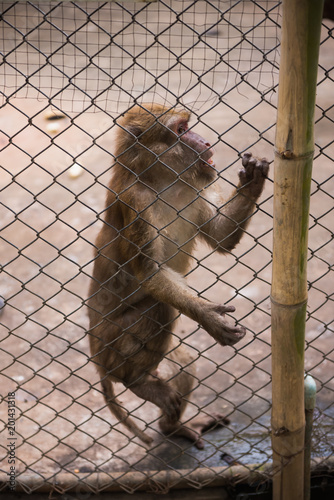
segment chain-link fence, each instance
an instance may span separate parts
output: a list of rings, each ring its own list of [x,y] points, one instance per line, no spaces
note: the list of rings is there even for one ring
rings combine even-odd
[[[87,306],[88,288],[93,267],[95,242],[105,216],[104,202],[114,164],[115,140],[119,117],[136,103],[159,102],[171,108],[177,105],[192,111],[192,126],[215,147],[216,182],[228,197],[237,182],[241,155],[246,151],[273,160],[279,58],[280,6],[278,1],[173,1],[151,3],[47,2],[3,2],[1,20],[1,160],[0,173],[1,269],[0,294],[4,300],[0,318],[1,454],[4,488],[11,479],[30,493],[41,487],[57,490],[62,472],[62,492],[78,484],[88,485],[92,492],[112,488],[133,492],[145,485],[146,491],[165,491],[182,483],[197,489],[223,480],[225,468],[239,463],[250,470],[271,464],[270,425],[271,391],[270,352],[270,310],[272,195],[271,173],[240,244],[225,256],[198,244],[186,277],[190,287],[199,297],[237,307],[230,320],[247,329],[246,337],[234,347],[220,347],[201,327],[182,314],[173,335],[196,361],[196,380],[184,420],[189,423],[196,414],[222,413],[231,420],[230,425],[205,433],[202,451],[184,438],[163,435],[159,429],[159,408],[139,398],[121,384],[116,384],[117,395],[139,426],[154,440],[148,448],[111,415],[103,398],[100,381],[89,354]],[[333,162],[334,158],[333,55],[333,22],[324,18],[320,56],[316,130],[316,150],[312,187],[309,250],[309,294],[306,357],[306,369],[316,379],[318,390],[312,456],[322,464],[333,454],[334,433],[333,378],[333,348],[330,339],[333,332]]]

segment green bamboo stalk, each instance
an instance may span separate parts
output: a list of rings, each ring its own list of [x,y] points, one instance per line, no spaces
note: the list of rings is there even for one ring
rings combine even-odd
[[[303,500],[304,478],[304,444],[305,426],[304,403],[304,353],[307,294],[307,252],[310,188],[314,147],[314,115],[319,46],[323,2],[319,0],[283,0],[281,56],[275,153],[274,182],[274,223],[272,296],[272,354],[273,402],[272,415],[273,479],[273,500]]]

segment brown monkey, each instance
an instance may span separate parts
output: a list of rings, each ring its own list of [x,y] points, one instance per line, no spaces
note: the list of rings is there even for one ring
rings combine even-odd
[[[234,307],[214,303],[197,296],[187,285],[184,279],[197,236],[205,241],[214,249],[222,253],[231,251],[239,241],[255,207],[255,203],[261,193],[268,170],[267,160],[257,161],[248,153],[243,156],[238,186],[227,203],[223,202],[221,194],[213,183],[217,174],[212,158],[213,152],[209,143],[188,128],[189,114],[186,110],[177,111],[155,104],[134,107],[118,120],[118,132],[112,178],[108,189],[104,223],[97,239],[93,276],[91,281],[89,305],[91,353],[100,374],[104,395],[111,412],[147,444],[152,440],[137,427],[127,412],[114,397],[113,382],[121,382],[139,397],[156,404],[163,411],[159,423],[162,431],[186,436],[202,448],[201,433],[222,419],[221,414],[195,420],[186,425],[179,422],[193,386],[194,374],[192,360],[186,349],[176,341],[172,333],[178,310],[197,322],[221,345],[233,345],[245,336],[245,328],[231,325],[224,317],[225,312],[234,312]],[[163,358],[168,358],[172,376],[167,380],[160,376],[158,367]]]

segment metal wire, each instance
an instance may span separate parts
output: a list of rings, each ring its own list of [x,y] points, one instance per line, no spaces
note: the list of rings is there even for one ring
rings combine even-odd
[[[231,421],[230,426],[206,434],[204,451],[198,451],[190,443],[162,436],[158,430],[159,411],[118,385],[117,394],[141,427],[147,426],[155,442],[148,450],[108,413],[88,348],[86,303],[96,235],[104,217],[104,201],[113,161],[113,140],[119,116],[135,103],[155,101],[172,106],[181,105],[193,113],[192,125],[215,146],[219,179],[227,195],[236,183],[240,155],[251,148],[256,155],[272,158],[278,75],[280,10],[278,1],[174,1],[152,3],[46,2],[3,2],[0,24],[2,53],[1,72],[0,260],[1,268],[0,295],[0,383],[2,400],[0,407],[0,443],[1,473],[10,478],[10,452],[14,459],[14,483],[22,485],[29,474],[37,474],[40,480],[29,484],[28,493],[51,483],[58,472],[66,472],[86,485],[94,472],[106,473],[110,482],[131,493],[140,487],[140,480],[129,483],[122,479],[130,471],[144,471],[142,484],[150,480],[151,490],[161,489],[159,471],[175,469],[195,489],[220,477],[218,468],[232,463],[270,465],[270,295],[271,261],[272,185],[270,179],[240,245],[224,259],[204,246],[198,247],[186,280],[199,296],[236,306],[235,318],[249,333],[236,348],[219,348],[205,332],[187,318],[181,318],[175,336],[197,361],[196,382],[186,418],[200,413],[223,412]],[[333,351],[330,340],[333,332],[333,175],[334,145],[332,24],[324,19],[319,70],[315,162],[311,200],[308,309],[306,367],[319,384],[312,457],[324,461],[333,454],[334,413],[333,400]],[[197,469],[209,471],[211,478],[197,485],[192,475]]]

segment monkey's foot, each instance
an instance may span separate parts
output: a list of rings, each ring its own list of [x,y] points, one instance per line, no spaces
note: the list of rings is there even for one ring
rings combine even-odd
[[[219,413],[214,413],[211,415],[202,415],[193,419],[186,423],[180,425],[180,426],[172,428],[169,426],[165,426],[161,421],[160,426],[162,431],[166,434],[170,434],[173,436],[181,436],[186,438],[192,441],[198,449],[204,449],[204,441],[201,437],[204,433],[214,429],[228,425],[231,421]]]

